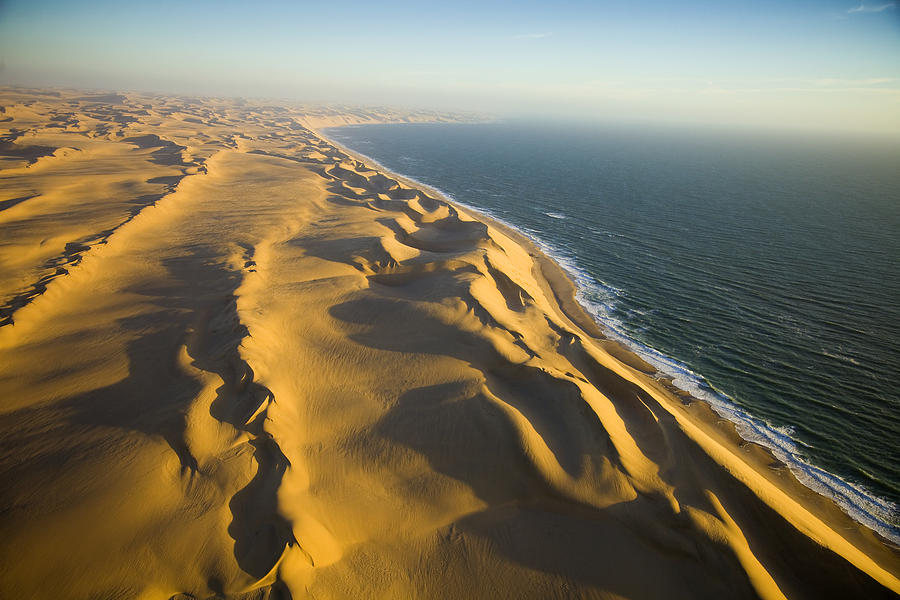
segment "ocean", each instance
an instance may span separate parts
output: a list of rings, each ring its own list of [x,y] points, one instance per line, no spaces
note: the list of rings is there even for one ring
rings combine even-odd
[[[327,136],[391,170],[438,189],[452,199],[513,226],[535,240],[571,273],[578,285],[580,301],[609,333],[737,425],[741,436],[769,447],[806,485],[835,499],[847,513],[895,542],[900,542],[900,173],[900,141],[819,134],[511,121],[480,124],[414,124],[353,126],[325,130]]]

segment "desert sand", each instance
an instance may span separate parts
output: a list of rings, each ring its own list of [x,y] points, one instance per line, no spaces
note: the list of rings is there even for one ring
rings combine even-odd
[[[850,519],[829,500],[808,490],[762,448],[744,441],[706,406],[669,387],[636,357],[607,339],[573,299],[573,287],[561,270],[521,236],[343,150],[316,133],[318,127],[349,123],[452,119],[452,115],[295,106],[278,103],[6,88],[0,96],[0,598],[828,598],[883,598],[900,593],[899,550]]]

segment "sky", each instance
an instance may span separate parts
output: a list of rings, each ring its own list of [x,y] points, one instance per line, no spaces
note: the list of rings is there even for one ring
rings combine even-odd
[[[746,125],[754,127],[861,130],[900,136],[900,0],[756,0],[507,2],[457,0],[450,2],[249,2],[100,1],[0,0],[0,84],[31,85],[203,95],[283,98],[295,100],[482,112],[502,116],[587,117],[610,121],[651,121]]]

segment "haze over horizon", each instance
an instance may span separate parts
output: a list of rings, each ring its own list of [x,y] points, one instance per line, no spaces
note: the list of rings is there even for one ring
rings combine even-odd
[[[399,1],[377,5],[348,2],[337,8],[320,4],[264,2],[252,7],[234,2],[179,4],[168,0],[151,4],[101,2],[15,1],[0,2],[0,84],[50,86],[203,95],[289,98],[304,101],[482,111],[504,116],[571,116],[613,120],[640,120],[869,131],[900,137],[900,8],[895,1],[877,0],[860,4],[850,0],[745,3],[694,1],[676,4],[654,1],[631,5],[607,2],[524,3],[514,8],[499,3],[466,1],[438,7]]]
[[[144,600],[465,599],[792,600],[900,598],[900,270],[900,0],[609,2],[604,0],[341,3],[136,0],[0,0],[0,482],[0,598]]]

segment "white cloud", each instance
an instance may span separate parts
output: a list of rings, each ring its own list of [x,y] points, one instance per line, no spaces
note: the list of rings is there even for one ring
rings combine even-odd
[[[549,37],[554,34],[551,32],[542,32],[540,33],[534,33],[520,34],[513,36],[516,39],[540,39]]]
[[[871,5],[861,4],[857,7],[852,8],[848,10],[848,14],[861,13],[878,13],[895,7],[897,2],[889,2],[879,5]]]

